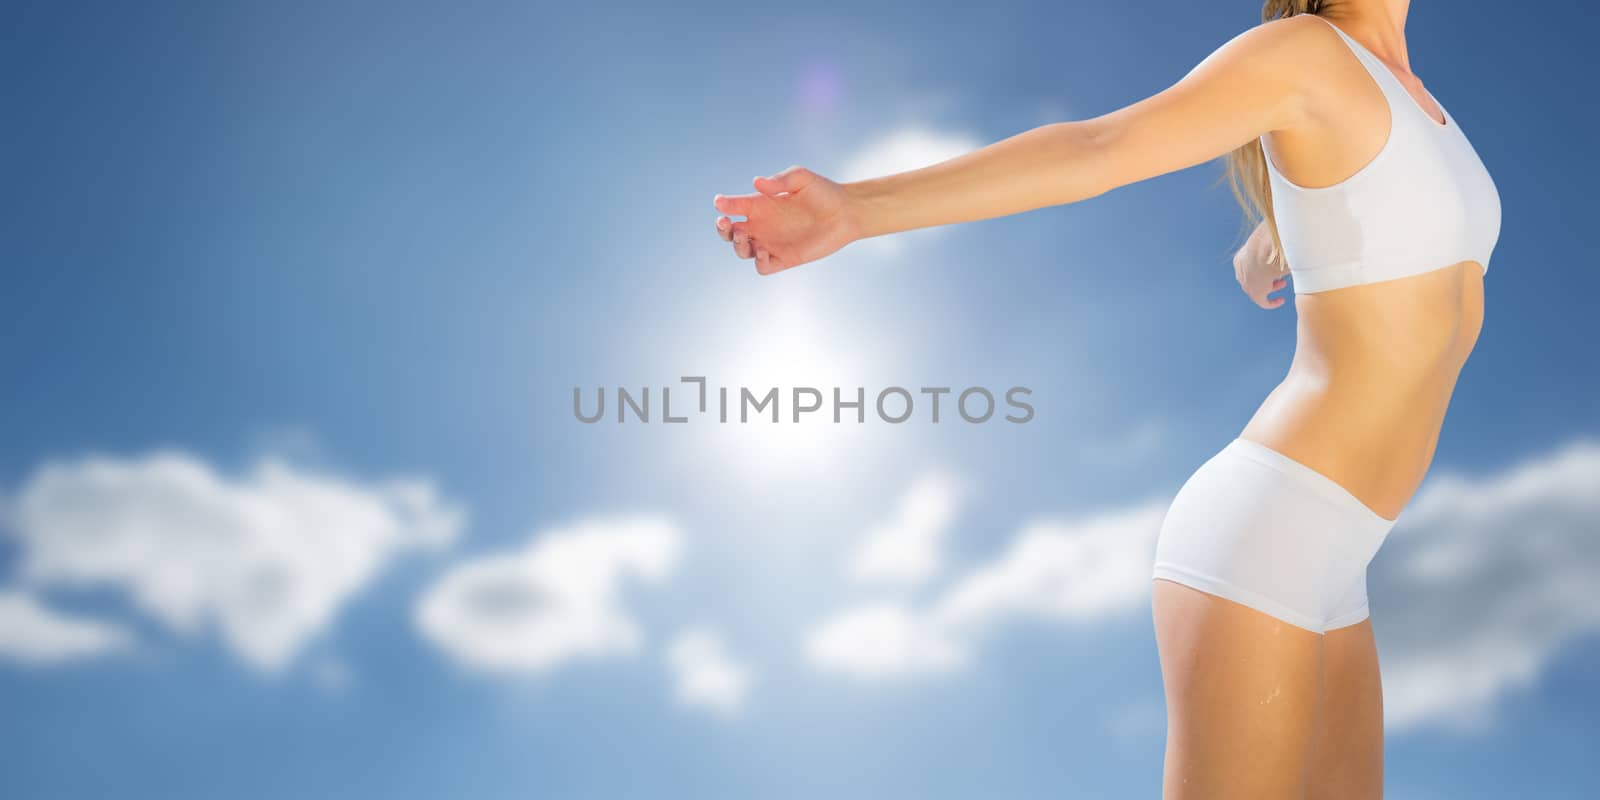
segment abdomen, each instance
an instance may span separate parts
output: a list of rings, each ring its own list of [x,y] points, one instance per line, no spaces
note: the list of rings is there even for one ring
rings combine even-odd
[[[1475,262],[1463,263],[1395,280],[1295,296],[1299,316],[1296,354],[1288,372],[1240,434],[1293,458],[1336,481],[1385,518],[1395,519],[1416,490],[1428,468],[1456,380],[1481,331],[1484,315],[1482,268]]]

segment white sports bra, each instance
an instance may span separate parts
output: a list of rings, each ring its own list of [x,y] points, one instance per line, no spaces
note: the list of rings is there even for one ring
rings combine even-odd
[[[1332,186],[1308,189],[1289,182],[1266,157],[1273,208],[1283,253],[1290,268],[1296,293],[1306,294],[1406,277],[1468,261],[1477,262],[1485,272],[1499,233],[1501,214],[1498,192],[1485,167],[1453,117],[1438,102],[1446,123],[1437,123],[1410,94],[1383,62],[1329,21],[1320,17],[1343,39],[1380,87],[1388,102],[1391,121],[1389,136],[1379,153],[1350,177]]]

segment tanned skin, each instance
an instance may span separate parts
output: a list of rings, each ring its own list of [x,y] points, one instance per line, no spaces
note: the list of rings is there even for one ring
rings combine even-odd
[[[1167,90],[1094,119],[1046,124],[928,168],[843,184],[798,166],[753,181],[755,194],[716,196],[718,234],[765,276],[821,259],[856,240],[924,227],[986,219],[1089,199],[1113,189],[1216,159],[1257,138],[1285,178],[1305,187],[1333,186],[1353,174],[1381,151],[1390,130],[1389,105],[1374,79],[1326,22],[1297,16],[1257,25],[1224,44]],[[1153,614],[1169,713],[1163,796],[1170,799],[1293,798],[1367,800],[1383,795],[1383,732],[1381,686],[1371,620],[1318,635],[1181,583],[1153,580]],[[1482,268],[1472,261],[1405,278],[1296,296],[1296,351],[1287,372],[1240,434],[1320,471],[1386,519],[1396,519],[1427,471],[1457,377],[1482,328]],[[1380,58],[1417,102],[1418,110],[1441,122],[1443,113],[1410,69],[1404,34],[1408,0],[1328,2],[1321,14]],[[1234,261],[1241,289],[1262,309],[1284,306],[1284,266],[1266,231],[1258,228]]]

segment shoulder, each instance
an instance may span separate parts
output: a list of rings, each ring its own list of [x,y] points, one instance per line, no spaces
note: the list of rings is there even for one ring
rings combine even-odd
[[[1276,104],[1303,111],[1310,97],[1324,91],[1317,85],[1325,79],[1326,70],[1346,47],[1331,23],[1304,14],[1261,23],[1241,32],[1212,52],[1189,73],[1189,79],[1226,84],[1236,91],[1247,92]]]
[[[1309,61],[1344,46],[1332,24],[1309,13],[1265,22],[1243,31],[1218,49],[1217,54],[1227,53],[1229,57],[1242,58],[1269,63],[1273,65],[1296,64],[1303,68]]]

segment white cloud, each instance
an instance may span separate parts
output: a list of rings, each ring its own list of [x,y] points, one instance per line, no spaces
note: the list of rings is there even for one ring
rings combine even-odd
[[[1070,521],[1039,522],[1027,525],[1004,554],[990,564],[974,571],[949,590],[935,606],[935,616],[941,623],[960,629],[982,629],[1016,616],[1085,621],[1138,608],[1148,601],[1155,543],[1166,509],[1166,503],[1149,503]]]
[[[726,716],[740,712],[754,680],[753,670],[733,656],[719,635],[710,630],[695,628],[680,633],[667,648],[665,658],[675,680],[675,693],[679,702],[688,707],[705,709]]]
[[[895,515],[871,530],[849,564],[848,573],[853,579],[865,583],[884,583],[905,586],[918,585],[937,575],[943,567],[942,543],[966,491],[948,474],[931,472],[915,482],[901,498]]]
[[[20,574],[25,581],[38,586],[107,587],[123,591],[136,607],[184,636],[214,628],[236,655],[255,668],[271,671],[286,667],[309,641],[327,629],[344,603],[371,582],[392,558],[408,550],[439,548],[454,540],[464,514],[440,499],[429,481],[402,480],[371,484],[302,471],[277,460],[266,459],[241,478],[224,477],[198,458],[180,453],[164,453],[133,460],[98,457],[47,465],[34,472],[17,494],[7,523],[21,547]]]
[[[653,517],[596,518],[538,535],[521,551],[471,560],[453,567],[426,592],[417,606],[416,621],[422,635],[465,667],[486,671],[535,674],[547,671],[574,659],[632,654],[638,650],[643,635],[620,601],[620,590],[624,577],[656,583],[675,568],[681,538],[673,522]]]
[[[1445,474],[1431,479],[1404,513],[1369,572],[1369,588],[1384,677],[1386,723],[1394,730],[1435,723],[1453,726],[1480,725],[1489,721],[1496,701],[1507,693],[1532,684],[1549,661],[1575,637],[1600,631],[1600,442],[1580,441],[1492,476],[1474,479]]]
[[[1027,525],[1003,554],[959,578],[923,609],[895,603],[882,603],[845,611],[823,622],[809,636],[805,645],[810,661],[816,668],[863,677],[890,677],[904,674],[953,672],[968,663],[970,652],[981,635],[1010,621],[1027,618],[1088,622],[1137,608],[1147,602],[1154,545],[1165,510],[1164,504],[1148,503],[1130,509],[1067,521],[1042,521]]]
[[[122,651],[132,646],[135,638],[121,626],[57,612],[40,605],[30,594],[12,590],[0,590],[0,659],[15,661],[31,665],[49,665],[89,659]]]
[[[922,168],[965,154],[984,145],[977,138],[966,134],[941,131],[926,126],[914,125],[900,128],[872,141],[846,159],[837,180],[854,181]],[[876,237],[857,244],[886,253],[897,253],[909,237],[918,239],[937,234],[942,228],[934,227],[903,233],[893,237]]]
[[[953,639],[943,627],[914,611],[896,604],[884,603],[843,612],[823,623],[810,633],[805,643],[807,660],[817,669],[864,678],[879,678],[911,674],[940,674],[957,670],[967,662],[968,656],[963,644]]]

